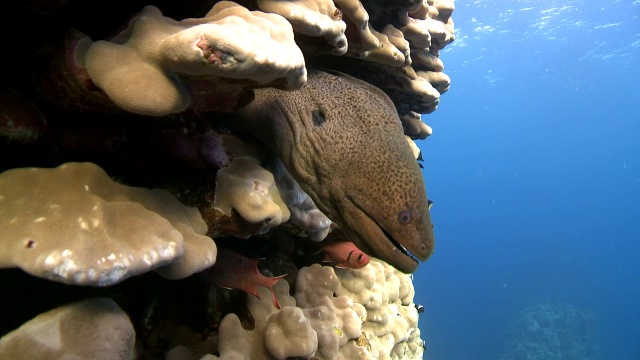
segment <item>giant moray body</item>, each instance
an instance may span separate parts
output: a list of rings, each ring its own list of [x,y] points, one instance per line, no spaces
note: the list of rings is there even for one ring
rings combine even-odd
[[[278,155],[287,169],[323,212],[365,252],[386,261],[401,271],[409,273],[417,269],[419,260],[425,261],[433,251],[434,241],[425,187],[418,164],[404,136],[400,120],[392,102],[381,90],[363,81],[340,74],[333,74],[312,70],[306,85],[299,91],[283,91],[271,88],[256,90],[255,99],[240,112],[239,126],[253,134]]]

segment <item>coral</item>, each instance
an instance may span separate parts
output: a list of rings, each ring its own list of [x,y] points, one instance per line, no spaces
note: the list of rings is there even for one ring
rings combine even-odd
[[[334,296],[340,290],[340,282],[333,268],[314,264],[314,265],[300,269],[297,280],[295,297],[297,305],[302,308],[305,314],[311,321],[313,328],[317,331],[319,344],[316,356],[321,359],[334,359],[340,352],[341,348],[361,335],[362,329],[362,322],[361,317],[364,312],[362,305],[356,303],[350,298],[346,296]]]
[[[259,298],[248,297],[248,308],[255,322],[254,330],[245,331],[236,315],[232,314],[227,315],[220,324],[219,337],[220,344],[219,348],[221,360],[232,359],[257,360],[278,358],[282,360],[288,357],[300,357],[309,358],[317,349],[318,343],[315,331],[301,309],[295,307],[295,300],[289,296],[288,284],[283,281],[274,285],[274,290],[283,307],[280,311],[273,306],[268,290],[263,287],[259,289]]]
[[[64,359],[87,360],[130,360],[134,358],[134,346],[135,336],[134,329],[127,315],[113,300],[105,298],[94,298],[66,305],[39,315],[0,339],[0,358],[7,359],[43,359],[60,360]]]
[[[157,268],[161,274],[170,278],[183,278],[210,266],[215,261],[216,249],[214,242],[203,234],[207,228],[197,210],[182,205],[166,191],[131,187],[116,183],[99,167],[91,163],[68,163],[54,169],[30,168],[8,170],[0,175],[0,220],[3,230],[0,240],[5,250],[0,255],[0,267],[19,267],[33,275],[65,283],[84,285],[111,285],[132,276]]]
[[[242,237],[257,234],[263,234],[272,228],[288,221],[290,216],[290,211],[282,199],[275,181],[273,174],[261,166],[263,158],[260,147],[244,142],[236,137],[228,135],[223,138],[225,149],[232,159],[230,165],[220,170],[216,176],[215,195],[211,207],[220,212],[222,217],[231,218],[234,212],[238,214],[256,230],[253,234],[233,232],[231,234]],[[214,231],[224,232],[224,228],[219,228]]]
[[[349,51],[354,52],[358,52],[369,51],[380,47],[380,42],[374,32],[369,21],[369,15],[363,5],[359,0],[336,0],[334,1],[337,6],[351,23],[347,28],[355,30],[353,35],[349,34],[347,37],[349,41]]]
[[[455,39],[451,14],[454,8],[453,1],[436,1],[431,0],[418,2],[391,2],[382,4],[374,1],[363,1],[363,8],[369,11],[367,25],[378,40],[378,47],[364,50],[358,47],[359,39],[358,32],[348,27],[346,33],[351,44],[355,44],[346,54],[354,59],[323,58],[320,64],[368,81],[381,89],[392,99],[402,117],[410,111],[421,113],[432,113],[438,106],[440,95],[448,90],[450,79],[443,72],[444,66],[439,57],[439,51]]]
[[[224,1],[218,3],[202,18],[194,18],[177,21],[163,16],[159,9],[151,5],[147,6],[129,24],[127,29],[109,41],[100,40],[75,49],[87,52],[76,54],[94,84],[101,88],[118,107],[131,112],[146,115],[160,116],[183,111],[191,105],[196,80],[202,81],[206,77],[213,77],[246,80],[256,86],[272,85],[285,89],[299,89],[306,80],[306,71],[302,54],[295,44],[289,23],[278,15],[252,12],[232,2]],[[195,79],[191,85],[188,81],[189,77]]]
[[[249,308],[256,322],[255,329],[240,333],[241,325],[236,315],[230,313],[222,322],[219,334],[221,359],[232,359],[235,355],[239,359],[269,359],[269,354],[278,359],[294,356],[309,357],[322,360],[339,359],[422,359],[423,348],[417,324],[417,311],[413,302],[413,287],[409,276],[401,273],[385,263],[373,260],[370,264],[360,269],[335,269],[317,264],[300,269],[296,282],[295,301],[289,297],[286,282],[276,284],[277,295],[288,303],[279,311],[269,305],[267,289],[261,289],[260,300],[249,298]],[[293,343],[299,343],[298,347],[288,347]],[[296,331],[286,333],[288,328]]]
[[[258,7],[263,11],[278,14],[286,18],[291,24],[295,31],[304,35],[316,37],[324,37],[331,48],[330,52],[335,55],[343,55],[347,50],[347,40],[344,34],[346,25],[342,19],[342,13],[331,0],[257,0]]]
[[[587,310],[580,310],[567,303],[542,303],[537,305],[522,309],[515,320],[510,324],[506,338],[505,349],[501,359],[545,360],[556,359],[566,359],[570,360],[585,359],[600,359],[600,353],[596,334],[597,328],[597,322],[594,314]]]
[[[364,308],[362,330],[371,346],[374,358],[381,359],[422,359],[423,349],[423,343],[419,336],[418,321],[418,311],[413,303],[414,291],[410,276],[403,274],[386,263],[372,259],[369,265],[359,269],[336,269],[336,274],[340,281],[341,286],[336,291],[336,296],[348,296],[354,303],[361,304]]]
[[[400,117],[403,127],[404,133],[412,139],[424,139],[432,134],[432,128],[423,122],[422,122],[420,114],[412,111]]]

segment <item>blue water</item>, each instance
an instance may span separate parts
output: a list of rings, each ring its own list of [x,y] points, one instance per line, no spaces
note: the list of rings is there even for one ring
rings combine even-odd
[[[423,152],[428,195],[435,202],[431,212],[436,234],[436,253],[415,273],[416,299],[426,309],[419,322],[427,346],[425,359],[499,359],[504,351],[508,328],[522,309],[546,302],[561,302],[593,313],[597,319],[597,342],[600,359],[640,359],[640,0],[600,1],[489,0],[457,1],[454,16],[457,39],[441,53],[446,73],[453,79],[450,91],[442,96],[438,110],[422,118],[434,128],[434,135],[418,143]]]

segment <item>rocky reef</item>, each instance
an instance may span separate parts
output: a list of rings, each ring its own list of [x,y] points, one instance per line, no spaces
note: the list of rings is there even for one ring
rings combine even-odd
[[[543,303],[523,309],[515,320],[509,326],[506,343],[502,359],[518,359],[537,360],[560,359],[600,359],[600,352],[597,333],[597,318],[591,311],[578,309],[572,305],[565,303]]]
[[[416,140],[423,140],[433,131],[420,117],[435,110],[450,82],[438,52],[453,40],[453,0],[309,0],[189,1],[114,1],[101,8],[79,0],[29,0],[10,8],[21,21],[21,35],[3,27],[5,45],[20,56],[4,56],[0,89],[0,275],[4,293],[0,327],[0,359],[422,359],[423,353],[411,275],[433,252],[434,234]]]

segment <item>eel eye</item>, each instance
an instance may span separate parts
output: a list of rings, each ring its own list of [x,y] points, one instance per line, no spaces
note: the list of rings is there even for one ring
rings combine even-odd
[[[316,111],[313,111],[312,114],[312,119],[315,126],[320,126],[326,121],[325,114],[320,110]]]
[[[411,210],[404,210],[400,212],[398,216],[398,221],[402,224],[406,224],[410,222],[412,218],[412,215]]]

